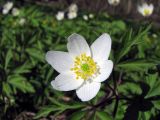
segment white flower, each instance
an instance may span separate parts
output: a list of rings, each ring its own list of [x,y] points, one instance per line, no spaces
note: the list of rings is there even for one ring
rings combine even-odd
[[[76,34],[72,34],[72,35],[68,37],[68,42],[67,44],[68,52],[52,51],[48,51],[46,55],[46,59],[49,64],[57,71],[60,73],[51,83],[52,87],[57,90],[62,91],[67,91],[76,90],[76,93],[79,98],[83,101],[88,101],[95,97],[100,89],[101,83],[102,82],[106,80],[110,75],[112,71],[113,67],[113,63],[110,59],[109,61],[108,59],[111,49],[111,40],[110,36],[106,33],[104,33],[89,47],[85,39],[80,35]]]
[[[77,17],[78,7],[76,4],[71,4],[69,7],[67,16],[68,16],[69,19],[73,19]]]
[[[25,18],[21,18],[19,22],[20,25],[24,25],[26,21],[26,19]]]
[[[157,34],[153,33],[152,36],[153,38],[157,38]]]
[[[75,4],[71,4],[69,7],[69,12],[78,12],[78,6]]]
[[[2,14],[6,15],[6,13],[7,15],[9,11],[7,9],[3,9],[2,12]]]
[[[2,13],[4,14],[8,14],[8,13],[12,8],[13,6],[13,2],[7,2],[3,7]]]
[[[108,2],[110,5],[114,5],[115,6],[119,4],[120,2],[120,0],[108,0]]]
[[[87,21],[88,20],[88,16],[87,15],[83,15],[83,19]]]
[[[59,11],[56,15],[56,19],[59,21],[63,20],[64,18],[64,12],[63,11]]]
[[[67,15],[69,19],[73,19],[77,17],[77,12],[68,12],[68,14]]]
[[[147,3],[144,3],[140,6],[138,6],[138,12],[144,16],[150,16],[153,12],[154,8],[153,4],[148,5]]]
[[[94,18],[94,15],[93,14],[89,14],[89,18],[92,18],[90,19]]]
[[[13,8],[12,11],[12,15],[14,16],[18,16],[20,12],[18,8]]]

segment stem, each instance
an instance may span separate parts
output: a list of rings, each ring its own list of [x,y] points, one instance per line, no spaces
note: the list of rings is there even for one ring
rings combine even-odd
[[[113,67],[112,78],[113,78],[114,90],[116,90],[117,86],[117,82],[115,76],[114,68]]]
[[[115,118],[117,112],[119,101],[119,96],[116,96],[116,102],[114,107],[113,116]]]
[[[114,74],[114,71],[112,75],[114,84],[113,88],[112,86],[110,86],[107,82],[106,84],[108,88],[112,91],[112,95],[111,95],[108,97],[107,93],[105,96],[102,100],[102,101],[95,105],[94,105],[92,109],[95,108],[102,106],[104,106],[104,104],[111,101],[115,99],[116,100],[113,112],[113,117],[115,118],[118,108],[119,102],[119,100],[130,100],[130,98],[124,97],[119,97],[118,93],[116,89],[117,89],[117,84],[120,84],[121,82],[122,72],[120,72],[119,77],[117,82]]]
[[[108,88],[110,88],[113,94],[108,97],[108,95],[105,95],[105,96],[102,101],[95,105],[93,106],[96,108],[103,105],[105,103],[113,100],[114,98],[111,97],[114,95],[116,96],[115,91],[111,86],[107,83]]]
[[[105,96],[103,100],[99,103],[93,106],[95,108],[102,106],[104,103],[108,102],[113,100],[115,98],[110,98],[109,100],[109,98]]]
[[[119,102],[119,98],[117,90],[116,92],[117,87],[117,83],[114,72],[113,70],[113,79],[114,85],[114,89],[112,89],[114,93],[116,100],[116,101],[113,112],[113,117],[115,118],[117,111]],[[118,80],[118,82],[121,78],[121,75],[120,73]],[[111,86],[111,88],[112,88],[112,87]]]

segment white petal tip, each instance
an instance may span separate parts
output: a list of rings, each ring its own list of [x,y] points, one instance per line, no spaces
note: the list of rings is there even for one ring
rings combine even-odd
[[[59,89],[56,85],[56,83],[54,79],[52,82],[51,80],[51,84],[52,86],[55,90],[59,90]]]
[[[105,33],[101,34],[105,37],[107,37],[105,38],[111,41],[111,38],[109,34]]]
[[[93,99],[94,97],[89,99],[87,98],[88,99],[82,98],[79,96],[77,97],[83,102],[87,102]]]
[[[48,51],[45,56],[46,61],[48,62],[48,59],[50,55],[51,51]]]
[[[100,89],[101,83],[95,82],[91,82],[93,83],[87,83],[82,86],[78,89],[77,88],[76,93],[79,99],[84,102],[89,101],[95,97],[98,93],[98,92]]]
[[[71,34],[68,38],[68,41],[72,40],[80,36],[79,34],[75,33]]]
[[[111,36],[107,33],[103,33],[102,35],[109,36]]]
[[[109,41],[110,42],[111,42],[111,38],[109,34],[108,33],[104,33],[98,38]]]

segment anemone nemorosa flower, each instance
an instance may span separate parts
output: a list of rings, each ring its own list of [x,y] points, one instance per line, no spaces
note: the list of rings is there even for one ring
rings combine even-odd
[[[12,11],[12,15],[14,16],[18,16],[20,14],[20,10],[17,8],[13,8]]]
[[[144,16],[150,16],[153,12],[154,8],[153,4],[149,4],[149,5],[146,3],[144,3],[140,6],[138,6],[138,12]]]
[[[110,5],[117,6],[120,2],[120,0],[108,0],[108,2]]]
[[[77,17],[77,12],[68,12],[67,17],[68,15],[68,19],[73,19]]]
[[[6,2],[8,3],[4,4],[2,12],[4,14],[8,14],[8,12],[12,9],[13,5],[13,2]]]
[[[78,10],[78,6],[77,5],[73,3],[74,4],[72,4],[69,6],[67,15],[68,19],[73,19],[77,17]]]
[[[106,33],[104,33],[89,47],[85,39],[80,35],[76,34],[72,34],[72,35],[68,37],[68,45],[67,43],[68,52],[54,51],[48,51],[46,55],[46,59],[49,64],[57,71],[60,73],[51,83],[52,87],[57,90],[62,91],[67,91],[76,90],[76,93],[79,98],[83,101],[88,101],[90,100],[97,95],[98,91],[100,90],[101,82],[105,81],[110,75],[112,71],[113,66],[113,62],[110,60],[108,60],[111,48],[111,40],[110,36]]]
[[[56,15],[56,19],[59,21],[63,20],[64,18],[64,12],[63,11],[59,11]]]
[[[78,12],[78,6],[76,4],[72,3],[69,7],[68,10],[69,8],[69,12]]]

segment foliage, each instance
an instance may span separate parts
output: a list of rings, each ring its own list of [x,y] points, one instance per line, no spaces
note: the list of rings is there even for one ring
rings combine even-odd
[[[77,120],[85,119],[92,120],[113,120],[111,119],[120,120],[124,119],[127,120],[142,120],[157,119],[160,113],[160,76],[159,78],[160,70],[160,40],[159,42],[160,33],[155,30],[152,25],[147,24],[141,25],[131,22],[127,22],[117,19],[115,19],[105,14],[102,14],[88,21],[84,21],[81,17],[71,20],[66,19],[62,21],[57,21],[51,12],[49,13],[38,6],[34,6],[30,7],[26,6],[21,8],[20,15],[16,17],[10,14],[6,15],[0,15],[0,33],[1,31],[0,40],[0,90],[0,116],[4,119],[12,119],[16,117],[15,115],[20,113],[23,111],[29,111],[35,113],[34,119],[38,119],[51,116],[58,117],[64,115],[66,119]],[[110,57],[110,59],[114,61],[114,69],[109,79],[103,83],[101,90],[95,98],[88,102],[82,102],[75,96],[74,92],[60,92],[52,89],[50,83],[58,73],[52,69],[52,67],[48,65],[44,58],[46,52],[50,50],[59,50],[66,51],[66,40],[69,35],[73,33],[78,33],[84,36],[90,44],[102,33],[106,32],[110,34],[112,38],[112,51]],[[19,22],[21,18],[25,18],[26,20],[25,24],[21,25]],[[154,34],[158,35],[156,37],[152,36]]]

